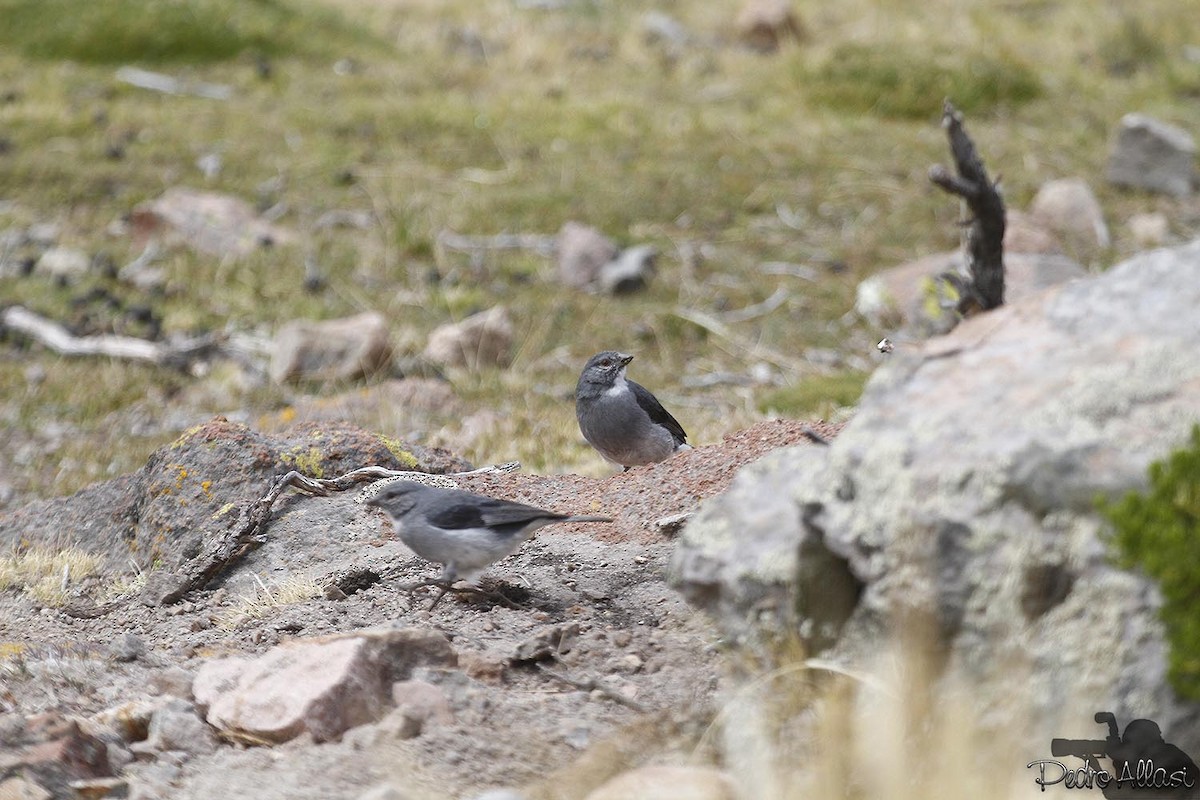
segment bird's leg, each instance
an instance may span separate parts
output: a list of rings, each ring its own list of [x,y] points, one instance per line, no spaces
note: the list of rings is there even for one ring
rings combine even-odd
[[[432,611],[449,591],[450,591],[454,588],[450,584],[438,583],[441,588],[441,590],[435,598],[428,608],[428,611]],[[455,590],[456,592],[461,590]]]

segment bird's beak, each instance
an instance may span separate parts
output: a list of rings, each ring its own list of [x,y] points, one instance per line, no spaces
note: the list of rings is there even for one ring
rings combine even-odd
[[[634,355],[623,354],[619,354],[618,357],[622,366],[626,366],[634,359]]]

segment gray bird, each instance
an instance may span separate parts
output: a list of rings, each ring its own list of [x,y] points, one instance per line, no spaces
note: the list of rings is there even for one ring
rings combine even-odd
[[[514,502],[496,499],[461,490],[427,486],[408,480],[397,480],[387,485],[364,504],[381,508],[391,517],[397,535],[413,552],[429,561],[444,565],[440,578],[417,585],[438,585],[443,589],[430,607],[434,608],[457,579],[473,580],[490,565],[512,553],[538,529],[551,524],[569,522],[612,522],[612,518],[600,516],[570,516]]]
[[[679,423],[662,405],[650,391],[625,376],[627,366],[634,356],[613,351],[605,351],[591,357],[582,371],[576,390],[576,414],[583,437],[607,460],[628,469],[632,466],[661,462],[678,451],[692,449],[686,442],[687,434]]]

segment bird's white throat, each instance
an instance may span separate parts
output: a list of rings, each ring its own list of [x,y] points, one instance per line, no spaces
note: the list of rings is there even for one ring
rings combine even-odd
[[[613,386],[605,390],[604,394],[607,396],[616,396],[624,394],[630,391],[629,387],[624,375],[624,370],[616,376]]]

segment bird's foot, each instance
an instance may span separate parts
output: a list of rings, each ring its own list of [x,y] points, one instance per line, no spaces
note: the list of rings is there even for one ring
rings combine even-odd
[[[427,610],[432,611],[449,592],[460,596],[468,595],[515,610],[528,610],[528,607],[514,601],[503,594],[476,586],[456,586],[451,583],[439,578],[431,578],[398,587],[403,591],[407,591],[410,595],[423,588],[431,586],[441,589]]]

